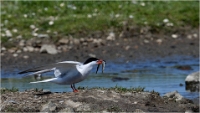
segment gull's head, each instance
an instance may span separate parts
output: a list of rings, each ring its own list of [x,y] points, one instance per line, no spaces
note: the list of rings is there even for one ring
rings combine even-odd
[[[88,58],[83,64],[85,65],[87,64],[96,65],[94,64],[98,65],[97,68],[96,74],[97,72],[99,67],[102,63],[102,74],[105,66],[105,60],[100,59],[92,57],[90,58]]]

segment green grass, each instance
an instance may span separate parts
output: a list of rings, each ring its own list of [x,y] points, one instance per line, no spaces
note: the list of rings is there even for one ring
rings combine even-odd
[[[5,88],[1,88],[0,90],[2,95],[3,94],[9,92],[17,92],[18,90],[18,88],[12,87],[11,89]]]
[[[96,1],[97,2],[91,1],[20,1],[16,0],[14,1],[1,1],[1,28],[2,42],[7,42],[8,38],[4,35],[6,30],[10,30],[12,34],[12,38],[15,38],[20,35],[25,39],[33,38],[34,36],[32,34],[33,29],[30,28],[30,25],[34,25],[38,29],[37,34],[48,34],[51,36],[56,32],[61,36],[72,35],[76,35],[77,33],[84,32],[89,33],[95,31],[103,31],[112,29],[117,30],[122,30],[124,22],[128,22],[128,26],[149,26],[153,29],[162,30],[175,28],[179,28],[184,26],[199,27],[199,1],[137,1],[137,3],[133,3],[130,1],[102,1],[104,2]],[[169,23],[173,23],[173,26],[167,26],[163,21],[164,19],[168,19]],[[54,22],[53,25],[49,25],[50,20]],[[13,29],[17,29],[17,32],[13,32]]]
[[[114,90],[114,91],[122,93],[123,92],[144,92],[145,87],[139,87],[141,86],[130,88],[126,88],[119,86],[115,85],[117,86],[109,88],[99,87],[95,87],[90,89],[97,89],[108,90]],[[85,89],[89,89],[88,87],[80,87],[79,85],[78,89],[81,90]]]

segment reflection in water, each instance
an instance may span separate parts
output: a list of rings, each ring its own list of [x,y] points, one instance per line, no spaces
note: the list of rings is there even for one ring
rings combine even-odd
[[[199,67],[198,63],[198,59],[185,58],[181,60],[179,59],[173,58],[173,60],[169,59],[162,59],[154,61],[148,61],[136,63],[122,63],[124,62],[119,63],[115,63],[107,61],[107,64],[104,71],[104,74],[99,73],[95,75],[95,69],[94,67],[94,72],[85,80],[81,82],[76,84],[76,86],[87,87],[91,88],[94,87],[106,87],[106,88],[118,86],[126,87],[127,88],[136,87],[140,86],[141,87],[145,87],[146,92],[147,91],[151,91],[153,90],[158,92],[162,95],[168,92],[174,91],[176,90],[182,95],[187,98],[197,98],[199,94],[199,92],[189,92],[185,90],[185,79],[187,75],[193,72],[198,71]],[[70,92],[72,91],[70,87],[70,85],[59,85],[52,83],[46,83],[30,84],[30,82],[37,81],[34,76],[28,77],[21,77],[23,76],[17,74],[17,72],[6,72],[2,71],[1,74],[1,86],[3,87],[10,88],[15,87],[22,91],[33,88],[41,88],[50,90],[53,92]],[[190,65],[192,69],[193,70],[177,70],[179,69],[175,68],[175,65]],[[52,77],[49,72],[47,75],[42,76],[41,80],[42,79],[46,79]],[[113,81],[113,78],[121,78],[124,80],[118,80]]]

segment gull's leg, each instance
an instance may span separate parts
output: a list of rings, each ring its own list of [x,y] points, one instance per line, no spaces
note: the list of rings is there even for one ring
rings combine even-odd
[[[71,88],[73,89],[73,92],[77,92],[79,91],[75,88],[75,84],[71,84]]]

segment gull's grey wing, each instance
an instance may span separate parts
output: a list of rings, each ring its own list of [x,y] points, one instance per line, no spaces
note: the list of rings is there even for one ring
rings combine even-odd
[[[18,73],[21,74],[32,72],[35,72],[28,75],[28,76],[32,75],[45,73],[47,72],[54,71],[54,73],[56,77],[62,74],[63,73],[64,73],[70,70],[70,69],[77,68],[74,66],[79,65],[80,65],[83,63],[71,61],[65,61],[61,62],[55,64],[51,64],[46,66],[36,67],[38,68],[29,69]]]

